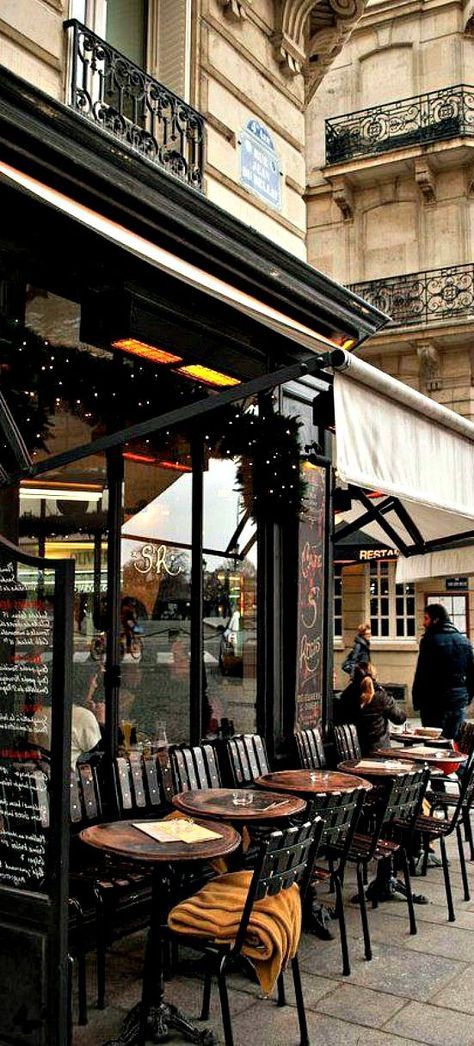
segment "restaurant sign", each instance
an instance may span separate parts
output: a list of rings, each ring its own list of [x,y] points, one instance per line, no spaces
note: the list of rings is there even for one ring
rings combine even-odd
[[[282,192],[281,188],[282,180],[281,163],[272,138],[266,127],[254,118],[250,118],[247,122],[240,135],[240,181],[248,190],[256,195],[268,205],[277,210],[281,210],[282,202]]]
[[[446,586],[446,590],[467,591],[469,587],[468,576],[456,576],[454,577],[447,577],[445,582]]]

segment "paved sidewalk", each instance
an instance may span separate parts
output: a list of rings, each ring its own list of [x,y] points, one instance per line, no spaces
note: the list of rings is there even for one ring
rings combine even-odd
[[[431,899],[428,906],[417,906],[418,935],[409,936],[406,904],[401,898],[385,903],[369,914],[374,957],[370,964],[364,960],[359,908],[347,902],[346,908],[352,967],[351,977],[342,978],[338,930],[334,922],[335,941],[325,942],[304,934],[300,949],[304,993],[311,1041],[319,1046],[404,1046],[412,1042],[439,1046],[474,1046],[474,865],[468,864],[473,900],[464,903],[456,848],[450,845],[451,871],[457,916],[455,924],[448,924],[442,869],[430,869],[426,878],[413,878],[414,892],[423,892]],[[89,971],[90,1014],[87,1028],[74,1027],[73,1046],[99,1046],[117,1032],[125,1012],[139,999],[144,935],[138,934],[114,946],[108,957],[108,1009],[100,1014],[94,1007],[94,972],[92,960]],[[259,989],[238,974],[229,979],[235,1046],[297,1046],[299,1038],[291,974],[286,975],[288,1006],[280,1010],[273,1000],[259,999]],[[183,956],[177,976],[166,987],[167,998],[195,1017],[199,1014],[201,986],[196,958]],[[222,1033],[216,987],[213,993],[210,1024],[221,1038]],[[344,892],[348,900],[354,894],[354,879],[350,875]]]

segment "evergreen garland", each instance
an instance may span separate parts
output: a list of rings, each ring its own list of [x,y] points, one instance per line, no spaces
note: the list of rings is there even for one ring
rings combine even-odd
[[[209,396],[209,388],[181,378],[165,367],[155,368],[120,353],[92,352],[85,347],[51,346],[48,341],[19,321],[0,315],[0,365],[1,387],[30,453],[47,450],[48,439],[53,434],[53,415],[65,412],[78,417],[88,425],[94,438],[166,412],[173,401],[184,405]],[[305,485],[300,468],[299,420],[275,412],[270,400],[258,413],[238,405],[217,410],[205,421],[207,451],[217,457],[238,459],[237,481],[245,506],[255,521],[268,520],[284,524],[297,520],[304,510]],[[169,433],[157,432],[143,442],[146,451],[163,450]]]
[[[306,485],[301,475],[299,432],[302,423],[296,418],[286,416],[268,407],[258,413],[235,406],[223,417],[220,411],[215,420],[218,426],[212,453],[223,458],[233,458],[238,460],[237,479],[238,489],[242,494],[244,505],[255,522],[268,520],[282,524],[293,522],[303,514]]]

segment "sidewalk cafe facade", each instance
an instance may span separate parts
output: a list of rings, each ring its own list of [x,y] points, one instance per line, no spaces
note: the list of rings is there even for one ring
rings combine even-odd
[[[0,980],[3,998],[2,1033],[9,1044],[63,1046],[67,1039],[67,916],[71,708],[93,707],[102,728],[107,759],[115,756],[120,736],[143,746],[165,736],[170,743],[222,736],[231,731],[263,734],[272,759],[293,729],[329,722],[332,685],[331,530],[334,472],[361,505],[353,528],[374,527],[409,559],[465,543],[474,537],[473,427],[349,355],[386,321],[378,311],[209,203],[200,193],[146,163],[13,75],[0,71],[0,430],[0,618],[1,622],[0,707]],[[331,428],[337,431],[337,460],[333,461]]]

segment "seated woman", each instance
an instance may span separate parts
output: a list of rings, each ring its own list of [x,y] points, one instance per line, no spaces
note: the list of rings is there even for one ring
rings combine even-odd
[[[363,756],[373,754],[376,750],[390,747],[389,723],[404,724],[407,715],[377,681],[374,666],[368,662],[356,666],[353,679],[340,697],[338,713],[339,722],[355,723]]]

